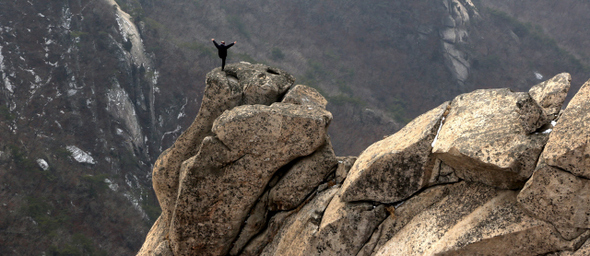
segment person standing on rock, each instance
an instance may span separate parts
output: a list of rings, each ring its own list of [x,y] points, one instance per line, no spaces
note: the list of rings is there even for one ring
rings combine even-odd
[[[221,44],[219,44],[214,40],[216,39],[212,38],[212,41],[217,49],[218,49],[218,55],[222,60],[222,71],[224,70],[225,62],[227,55],[227,49],[228,49],[232,46],[238,42],[236,41],[226,46],[224,41],[221,41]]]

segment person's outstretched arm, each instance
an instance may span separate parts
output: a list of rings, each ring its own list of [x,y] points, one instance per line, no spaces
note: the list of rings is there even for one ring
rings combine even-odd
[[[217,48],[219,48],[218,42],[217,44],[215,40],[214,39],[214,38],[211,39],[214,44],[216,47]]]
[[[234,41],[234,42],[226,46],[226,48],[229,48],[238,42],[236,41]]]

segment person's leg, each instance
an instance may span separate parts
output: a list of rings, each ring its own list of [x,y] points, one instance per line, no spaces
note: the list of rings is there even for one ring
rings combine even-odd
[[[223,58],[222,59],[222,71],[224,71],[225,61],[227,59]]]

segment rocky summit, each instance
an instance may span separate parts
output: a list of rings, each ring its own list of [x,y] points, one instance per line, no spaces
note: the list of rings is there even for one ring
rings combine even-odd
[[[296,85],[292,76],[285,71],[264,65],[243,62],[227,65],[225,73],[218,68],[208,73],[201,107],[195,121],[177,140],[172,147],[162,153],[153,168],[153,184],[163,212],[150,231],[138,255],[500,255],[587,255],[590,250],[590,161],[590,81],[583,85],[566,108],[562,109],[571,81],[570,74],[563,73],[532,87],[529,92],[514,92],[508,89],[483,89],[460,95],[413,120],[398,132],[371,145],[358,156],[339,157],[335,155],[327,131],[333,115],[326,110],[327,101],[317,90],[304,85]]]

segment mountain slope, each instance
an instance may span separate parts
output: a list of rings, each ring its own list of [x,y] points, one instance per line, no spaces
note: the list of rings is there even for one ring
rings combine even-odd
[[[206,71],[220,64],[209,38],[239,42],[230,51],[228,62],[248,61],[271,64],[292,72],[300,83],[315,87],[330,99],[329,109],[338,116],[330,127],[338,154],[357,154],[373,141],[398,129],[408,120],[458,94],[479,88],[509,87],[515,90],[522,90],[540,81],[537,74],[547,77],[565,71],[572,73],[574,90],[580,86],[588,69],[575,52],[555,41],[556,36],[528,21],[520,21],[505,11],[477,2],[453,0],[397,1],[385,3],[377,1],[277,1],[259,1],[255,4],[229,0],[210,3],[199,1],[142,1],[143,13],[136,16],[145,24],[146,45],[160,57],[161,83],[186,87],[185,92],[198,97]],[[561,21],[556,16],[546,15],[543,22],[552,22],[556,28]],[[187,109],[197,109],[200,102],[188,100]],[[362,139],[353,142],[346,137],[357,132]],[[577,1],[560,2],[564,9]],[[549,11],[552,5],[541,6],[537,9]]]
[[[293,74],[297,84],[305,84],[320,91],[329,101],[327,108],[335,116],[328,130],[337,155],[357,155],[373,142],[393,133],[414,117],[464,92],[479,88],[508,87],[521,92],[549,76],[566,71],[572,74],[572,91],[576,92],[588,74],[586,35],[578,24],[585,24],[589,4],[573,0],[532,2],[445,0],[399,1],[266,1],[131,0],[29,1],[0,1],[0,183],[0,245],[0,254],[31,254],[71,252],[129,254],[138,250],[144,235],[160,212],[152,187],[151,170],[157,156],[172,144],[197,115],[205,85],[205,73],[221,64],[209,39],[239,41],[229,52],[228,63],[243,61],[271,64]],[[565,15],[566,11],[574,11],[580,15]]]
[[[139,35],[133,33],[133,24],[126,20],[124,14],[116,11],[110,3],[102,1],[3,1],[0,8],[0,55],[2,85],[0,92],[0,148],[1,212],[0,255],[31,255],[46,252],[55,254],[78,253],[93,255],[107,252],[120,255],[131,254],[137,250],[141,240],[136,234],[144,234],[159,212],[150,184],[151,154],[160,153],[153,149],[153,104],[151,98],[153,84],[148,74],[153,71],[149,58],[142,52]]]

